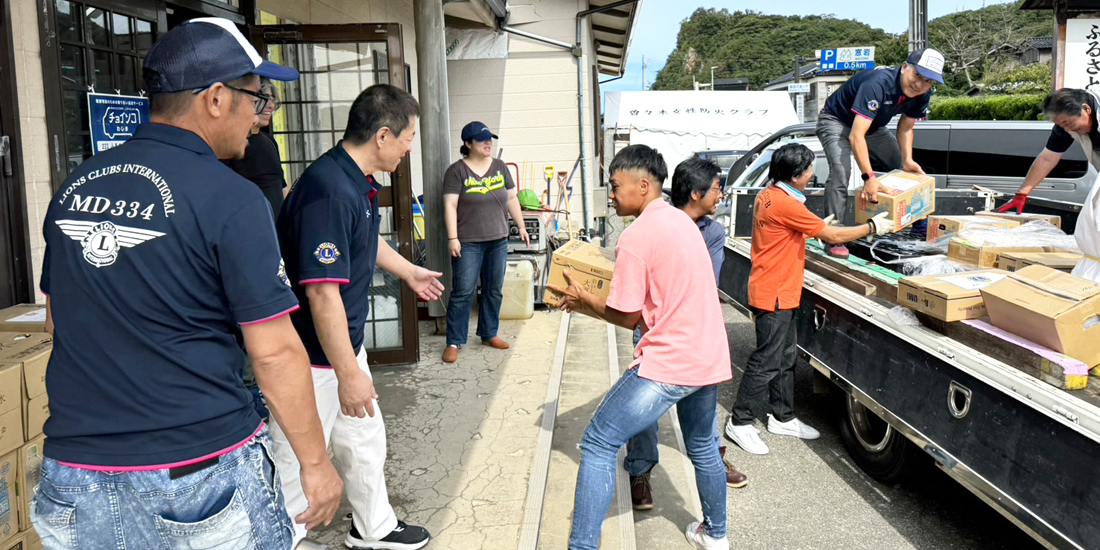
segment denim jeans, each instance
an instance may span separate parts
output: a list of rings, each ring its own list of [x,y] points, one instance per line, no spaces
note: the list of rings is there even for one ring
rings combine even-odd
[[[762,409],[763,402],[767,396],[769,412],[779,421],[784,422],[794,419],[794,372],[797,348],[797,334],[794,320],[795,310],[778,310],[773,312],[752,308],[755,321],[756,347],[748,359],[731,414],[733,425],[750,425],[756,417],[764,413]]]
[[[829,175],[826,184],[826,216],[835,215],[837,220],[843,224],[848,193],[848,183],[851,176],[851,164],[852,152],[849,139],[851,128],[832,115],[820,113],[816,127],[816,134],[822,145],[828,161]],[[902,158],[896,136],[885,127],[881,127],[865,136],[870,158],[888,170],[900,169],[902,165]]]
[[[485,341],[497,336],[504,278],[507,265],[507,237],[494,241],[462,243],[460,257],[452,259],[453,273],[451,294],[447,307],[447,345],[464,345],[467,339],[470,312],[480,278],[482,294],[480,302],[477,335]]]
[[[246,444],[222,456],[216,465],[175,479],[170,478],[167,470],[128,472],[102,472],[68,467],[48,458],[43,461],[41,483],[32,504],[31,518],[45,550],[78,550],[94,549],[145,550],[150,549],[289,550],[293,525],[284,508],[279,479],[273,459],[271,438],[266,429]]]
[[[624,460],[624,468],[630,476],[635,477],[640,476],[650,471],[659,461],[658,441],[659,423],[655,421],[629,440],[627,444],[627,453]],[[636,349],[641,337],[641,325],[634,328],[633,337],[633,345]]]
[[[704,517],[703,523],[709,536],[721,538],[726,536],[726,478],[715,437],[717,385],[694,387],[665,384],[640,378],[636,367],[626,371],[604,398],[586,429],[580,447],[582,452],[575,495],[572,530],[568,546],[570,550],[597,550],[601,525],[610,505],[614,489],[617,451],[632,437],[652,424],[674,405],[678,407],[679,419],[689,457],[693,464]]]

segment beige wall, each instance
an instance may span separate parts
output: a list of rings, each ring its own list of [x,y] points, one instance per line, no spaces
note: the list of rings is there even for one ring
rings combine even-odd
[[[24,170],[33,275],[33,285],[37,302],[43,303],[45,298],[38,290],[45,245],[42,236],[42,225],[48,204],[52,196],[49,165],[50,159],[45,113],[45,103],[40,52],[39,23],[34,0],[12,0],[10,5],[13,25],[15,67],[20,129],[21,155]]]
[[[521,179],[541,197],[546,185],[543,174],[544,166],[553,165],[556,171],[570,171],[578,157],[577,88],[577,61],[569,51],[511,34],[509,38],[509,55],[507,59],[455,60],[447,62],[450,102],[452,159],[459,160],[460,130],[469,121],[480,120],[500,136],[498,145],[503,148],[503,160],[520,165]],[[584,0],[509,0],[510,26],[535,34],[567,43],[575,42],[575,17],[577,12],[588,7]],[[585,54],[585,123],[589,188],[597,184],[599,171],[593,145],[597,136],[593,133],[591,75],[589,56]],[[574,191],[570,204],[575,228],[583,227],[579,169],[572,183]],[[555,180],[553,194],[556,202],[557,192]],[[526,162],[528,177],[523,175]],[[584,40],[588,40],[587,24]]]
[[[390,23],[401,24],[405,60],[410,66],[413,94],[417,96],[417,61],[415,49],[415,36],[413,4],[412,0],[257,0],[257,8],[281,18],[304,24]],[[420,194],[422,175],[422,169],[419,137],[418,135],[411,158],[411,163],[414,192]]]

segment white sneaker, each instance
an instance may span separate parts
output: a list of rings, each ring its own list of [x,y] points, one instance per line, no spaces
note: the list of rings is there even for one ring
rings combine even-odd
[[[769,453],[769,449],[759,436],[759,431],[752,424],[739,426],[732,423],[732,418],[726,422],[725,434],[736,444],[744,450],[753,454],[761,455],[765,455]]]
[[[694,548],[701,550],[730,550],[730,544],[727,537],[716,539],[707,534],[701,522],[692,522],[687,527],[685,531],[685,535],[688,541],[692,544]]]
[[[811,440],[819,438],[820,434],[817,430],[796,418],[793,418],[786,422],[781,422],[777,420],[769,414],[767,426],[768,431],[778,435],[784,435],[797,437],[802,439]]]

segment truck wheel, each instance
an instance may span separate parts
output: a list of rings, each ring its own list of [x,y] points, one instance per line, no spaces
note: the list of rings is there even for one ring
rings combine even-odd
[[[905,437],[873,412],[865,407],[849,394],[844,393],[840,422],[840,436],[851,457],[871,477],[883,483],[895,483],[904,478],[908,473],[914,457],[913,446]]]

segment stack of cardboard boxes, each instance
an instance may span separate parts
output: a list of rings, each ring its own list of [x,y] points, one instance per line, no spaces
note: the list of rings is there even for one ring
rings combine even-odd
[[[43,437],[42,429],[49,412],[45,386],[45,374],[52,347],[52,337],[44,332],[45,319],[43,306],[17,306],[0,311],[0,327],[7,332],[0,332],[0,550],[41,550],[41,542],[30,522],[30,505],[41,474]]]

